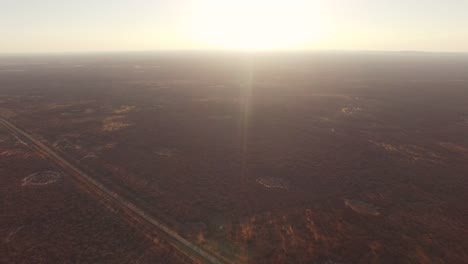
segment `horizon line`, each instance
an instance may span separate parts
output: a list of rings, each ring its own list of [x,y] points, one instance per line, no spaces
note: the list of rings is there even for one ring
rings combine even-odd
[[[187,52],[201,52],[238,53],[242,53],[246,54],[253,53],[278,53],[276,54],[285,53],[384,53],[431,54],[468,54],[468,51],[421,50],[393,50],[351,49],[256,49],[210,49],[152,49],[150,50],[94,50],[86,51],[88,50],[64,51],[34,51],[12,52],[0,52],[0,56],[21,56],[60,55],[94,55],[117,54],[142,53],[158,53],[167,52],[171,53],[178,52],[182,53]]]

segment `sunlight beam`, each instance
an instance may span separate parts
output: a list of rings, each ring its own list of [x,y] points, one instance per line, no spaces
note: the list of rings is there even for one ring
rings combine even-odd
[[[218,49],[244,49],[248,50],[281,49],[293,49],[306,47],[320,38],[324,30],[321,20],[322,15],[320,5],[314,1],[293,0],[289,1],[267,1],[263,0],[251,1],[244,0],[236,1],[221,1],[207,0],[196,6],[192,19],[192,39],[198,44]]]

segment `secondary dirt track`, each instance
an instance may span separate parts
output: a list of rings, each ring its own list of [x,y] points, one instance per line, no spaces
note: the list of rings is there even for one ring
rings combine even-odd
[[[203,250],[182,237],[153,217],[148,215],[138,207],[121,197],[93,179],[60,156],[51,149],[28,134],[15,126],[7,120],[0,118],[0,124],[6,128],[14,135],[23,138],[27,143],[32,148],[56,163],[63,169],[71,175],[88,191],[99,196],[112,205],[118,208],[135,222],[144,225],[144,228],[150,228],[156,234],[163,235],[176,249],[180,250],[183,254],[197,262],[206,263],[220,264],[229,262],[220,259]]]

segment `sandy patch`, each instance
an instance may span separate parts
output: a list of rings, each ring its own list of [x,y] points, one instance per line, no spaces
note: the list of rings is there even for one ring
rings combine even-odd
[[[379,216],[380,214],[376,207],[370,204],[361,201],[349,199],[344,199],[345,206],[351,209],[357,213],[365,215]]]
[[[434,163],[440,163],[443,158],[439,155],[425,148],[414,145],[392,145],[387,143],[381,142],[376,142],[372,140],[368,140],[373,144],[382,148],[386,151],[392,153],[398,154],[410,160],[417,161],[426,161]]]
[[[116,114],[124,114],[128,113],[132,111],[137,107],[133,106],[125,105],[127,106],[122,106],[119,108],[114,110],[113,113]]]
[[[91,152],[87,153],[84,157],[83,155],[82,159],[95,159],[99,157],[95,154],[96,153]]]
[[[438,144],[451,152],[454,152],[460,154],[468,154],[468,149],[464,147],[453,143],[447,142],[442,142]]]
[[[39,186],[44,185],[50,184],[56,182],[62,177],[60,173],[53,171],[42,171],[44,172],[40,172],[34,173],[30,175],[22,180],[23,181],[22,186],[31,185]]]
[[[117,131],[130,126],[130,123],[128,123],[123,120],[126,117],[122,116],[111,116],[113,117],[108,117],[103,120],[102,129],[104,131],[108,132]]]
[[[81,149],[81,147],[77,145],[74,144],[68,140],[64,138],[61,138],[53,143],[53,145],[55,148],[62,149],[73,149],[77,150]]]
[[[162,148],[155,151],[154,152],[155,154],[162,157],[172,157],[176,155],[177,154],[177,150],[176,149],[166,148]]]
[[[351,115],[356,113],[362,111],[362,109],[358,107],[345,107],[341,109],[341,112],[346,115]]]
[[[289,189],[289,184],[283,179],[276,177],[261,177],[263,178],[259,178],[255,181],[266,188],[287,189],[285,190]]]

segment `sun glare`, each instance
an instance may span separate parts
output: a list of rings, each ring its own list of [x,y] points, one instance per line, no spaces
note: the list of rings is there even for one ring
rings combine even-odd
[[[279,49],[292,49],[305,48],[321,37],[323,31],[320,6],[312,0],[305,1],[301,0],[279,1],[255,0],[251,1],[245,0],[230,1],[224,0],[206,0],[197,5],[193,14],[191,32],[193,41],[201,45],[219,49],[246,49],[250,50]]]

